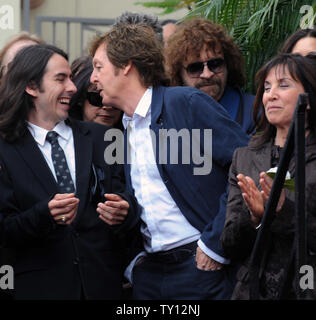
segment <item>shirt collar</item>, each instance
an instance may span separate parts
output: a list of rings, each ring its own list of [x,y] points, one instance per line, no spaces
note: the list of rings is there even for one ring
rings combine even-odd
[[[46,140],[46,136],[49,131],[50,130],[45,129],[34,124],[30,122],[27,122],[28,126],[28,128],[30,131],[35,140],[39,145],[44,146]],[[72,129],[68,126],[66,125],[64,121],[61,121],[51,130],[57,132],[60,137],[68,141],[70,138]]]
[[[150,109],[152,97],[152,87],[149,87],[145,92],[142,97],[138,103],[134,112],[133,116],[131,117],[128,116],[124,113],[122,121],[125,129],[126,127],[128,122],[137,118],[144,118],[147,116]]]

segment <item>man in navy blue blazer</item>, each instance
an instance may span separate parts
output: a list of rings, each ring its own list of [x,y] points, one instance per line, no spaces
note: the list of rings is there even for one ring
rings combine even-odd
[[[140,230],[144,250],[137,255],[126,272],[133,284],[133,299],[229,299],[233,288],[228,267],[229,261],[224,257],[219,240],[225,217],[225,210],[219,209],[219,199],[224,192],[227,182],[227,174],[235,148],[246,145],[248,140],[247,136],[238,124],[232,120],[226,110],[208,95],[199,90],[188,87],[165,87],[168,81],[164,73],[162,45],[155,37],[152,29],[144,24],[117,26],[95,40],[91,47],[94,69],[90,80],[97,85],[104,103],[120,109],[124,111],[123,122],[125,129],[125,165],[127,184],[134,193],[141,208],[140,216],[141,220]]]
[[[233,120],[237,121],[248,135],[251,135],[254,131],[255,126],[252,112],[254,96],[246,93],[241,90],[245,82],[244,69],[244,65],[241,53],[234,41],[227,33],[221,25],[215,24],[209,20],[201,18],[197,18],[182,22],[170,38],[165,52],[166,66],[167,72],[171,80],[171,85],[176,86],[189,86],[194,87],[203,91],[209,95],[225,108]]]

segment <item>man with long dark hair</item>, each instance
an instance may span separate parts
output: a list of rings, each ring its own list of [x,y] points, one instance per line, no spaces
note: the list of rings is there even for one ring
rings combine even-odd
[[[0,245],[14,252],[14,295],[16,299],[120,299],[124,258],[123,233],[134,226],[135,201],[125,190],[121,169],[117,165],[106,165],[103,158],[105,145],[103,139],[107,127],[92,123],[85,123],[68,119],[69,102],[72,96],[77,90],[71,79],[71,73],[66,54],[61,50],[51,45],[35,45],[22,49],[13,60],[1,84],[0,115]]]

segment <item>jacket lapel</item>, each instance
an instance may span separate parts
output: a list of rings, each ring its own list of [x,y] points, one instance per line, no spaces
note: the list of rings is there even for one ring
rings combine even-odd
[[[89,134],[89,129],[79,126],[79,124],[72,121],[69,123],[73,130],[75,154],[76,178],[76,195],[81,199],[87,199],[86,194],[89,189],[92,161],[92,156],[93,142]],[[82,202],[81,207],[84,207]]]
[[[39,182],[44,190],[49,194],[54,194],[58,192],[58,187],[55,179],[42,153],[38,147],[36,142],[29,131],[27,131],[26,135],[20,143],[16,144],[16,148],[19,153],[33,173],[36,178]]]
[[[162,117],[163,105],[163,97],[165,89],[164,87],[154,87],[153,89],[151,105],[151,126],[153,130],[158,129],[162,127],[163,121]]]
[[[159,133],[159,129],[163,128],[162,108],[163,106],[163,96],[165,88],[163,87],[153,87],[152,99],[151,104],[151,121],[150,128],[155,134],[156,141],[158,141]],[[127,186],[129,187],[131,191],[133,190],[131,181],[130,170],[131,170],[127,155],[128,151],[128,140],[127,131],[125,128],[124,133],[124,161],[125,165],[124,166]],[[159,163],[158,159],[159,159],[159,143],[153,143],[153,146],[156,145],[156,160],[157,166],[161,176],[162,176],[162,167]],[[154,138],[153,136],[150,137]]]
[[[268,142],[261,148],[254,153],[254,156],[252,160],[252,165],[260,172],[269,170],[271,167],[271,142]]]
[[[163,177],[163,173],[162,166],[160,163],[159,158],[159,130],[163,128],[165,119],[163,117],[163,97],[165,89],[165,87],[154,87],[153,90],[151,106],[151,122],[150,129],[155,133],[154,138],[152,135],[151,137],[156,139],[155,143],[154,141],[152,146],[156,146],[155,154],[156,156],[156,163],[161,176],[162,177]]]

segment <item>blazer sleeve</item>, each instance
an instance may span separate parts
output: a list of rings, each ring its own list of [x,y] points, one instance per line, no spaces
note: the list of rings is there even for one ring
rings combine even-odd
[[[232,161],[233,154],[236,148],[248,145],[249,138],[240,125],[236,121],[232,120],[228,113],[220,104],[204,93],[195,93],[191,95],[190,104],[191,104],[190,109],[192,113],[191,117],[193,119],[191,127],[201,129],[212,129],[212,161],[216,162],[220,166],[224,168],[228,171],[230,165]]]
[[[224,225],[225,219],[226,205],[228,193],[228,186],[227,184],[226,192],[221,195],[219,202],[219,209],[217,214],[214,220],[206,226],[201,235],[201,240],[208,249],[207,251],[202,249],[207,255],[219,263],[226,264],[230,263],[230,261],[224,252],[220,241],[219,241]]]
[[[192,95],[191,100],[193,115],[193,126],[199,128],[208,129],[212,129],[212,162],[216,162],[217,166],[221,167],[223,171],[228,172],[235,149],[242,146],[247,146],[249,138],[237,122],[233,121],[223,107],[215,101],[206,95],[197,93],[196,96]],[[221,257],[226,257],[222,249],[220,238],[224,225],[226,209],[226,204],[227,194],[224,190],[219,200],[220,205],[216,214],[212,220],[204,229],[200,238],[207,247]],[[194,108],[194,105],[199,105],[199,108]],[[227,181],[224,182],[226,186]]]
[[[7,171],[4,161],[0,157],[0,245],[2,246],[9,247],[22,246],[26,244],[27,242],[45,238],[50,232],[56,228],[56,225],[50,214],[48,206],[49,198],[43,200],[37,203],[32,207],[26,210],[21,209],[15,196],[14,185]]]
[[[104,157],[104,153],[110,142],[104,140],[104,133],[111,128],[94,123],[85,122],[80,125],[88,126],[92,133],[93,147],[94,156],[93,159],[93,164],[96,169],[97,178],[100,189],[100,195],[97,201],[105,201],[104,196],[105,193],[111,193],[119,195],[129,203],[129,208],[127,216],[121,225],[117,225],[109,226],[114,233],[129,232],[137,225],[140,217],[140,210],[136,199],[132,193],[127,190],[124,169],[123,165],[118,163],[110,164],[106,163]]]

